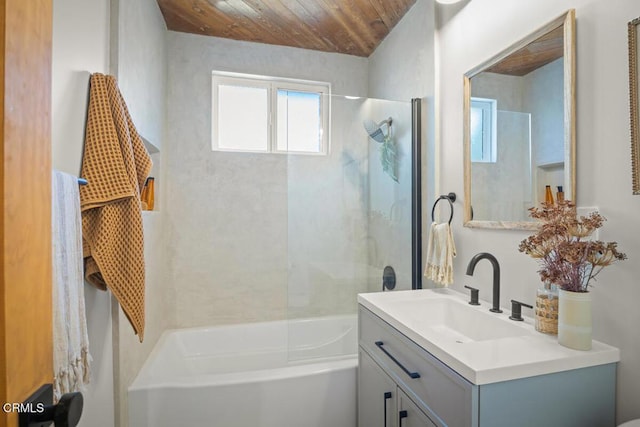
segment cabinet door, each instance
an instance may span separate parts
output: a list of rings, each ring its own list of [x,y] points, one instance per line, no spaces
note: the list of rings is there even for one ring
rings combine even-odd
[[[358,381],[358,421],[359,427],[397,427],[396,386],[395,382],[386,374],[366,352],[360,349],[359,354]]]
[[[437,427],[418,407],[413,401],[408,398],[407,395],[398,388],[397,393],[398,411],[397,415],[398,419],[398,427]]]
[[[370,355],[379,365],[436,424],[463,427],[477,426],[477,416],[478,386],[471,384],[439,360],[380,318],[360,305],[359,318],[360,347]],[[416,372],[420,377],[412,376]]]

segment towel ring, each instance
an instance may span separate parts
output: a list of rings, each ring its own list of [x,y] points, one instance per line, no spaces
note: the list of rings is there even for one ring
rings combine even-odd
[[[432,214],[431,212],[432,222],[435,222],[435,216],[434,218],[435,210],[436,206],[440,200],[446,200],[449,202],[451,211],[450,218],[448,222],[450,225],[453,218],[454,210],[453,204],[456,200],[456,194],[452,192],[446,195],[441,195],[435,202],[432,208]]]

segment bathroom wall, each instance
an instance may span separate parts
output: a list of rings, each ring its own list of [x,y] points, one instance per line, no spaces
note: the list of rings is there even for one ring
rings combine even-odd
[[[516,111],[520,112],[525,111],[525,107],[524,98],[525,90],[523,78],[514,76],[485,72],[474,76],[471,80],[471,88],[472,96],[476,97],[494,99],[497,101],[497,109],[504,111]]]
[[[175,290],[164,269],[166,262],[166,244],[164,229],[165,206],[163,197],[164,177],[163,159],[164,155],[166,92],[166,26],[156,0],[112,0],[111,43],[111,73],[117,77],[119,87],[139,134],[152,143],[159,153],[152,154],[154,166],[150,174],[156,178],[156,202],[154,211],[143,211],[143,219],[145,238],[146,287],[145,304],[145,314],[146,320],[144,342],[140,343],[124,313],[115,303],[112,312],[114,323],[115,410],[117,426],[128,427],[128,401],[127,388],[133,381],[163,331],[175,327]]]
[[[471,92],[473,97],[495,99],[497,105],[496,138],[496,162],[472,162],[472,179],[483,184],[475,188],[472,194],[472,202],[474,218],[480,220],[498,219],[503,220],[522,221],[527,219],[528,209],[531,205],[531,169],[529,116],[518,112],[530,112],[525,104],[525,82],[523,77],[484,72],[473,77],[471,83]]]
[[[528,217],[528,208],[532,206],[531,143],[530,139],[531,131],[531,114],[512,111],[505,111],[498,109],[496,130],[497,136],[497,157],[495,162],[472,162],[471,167],[472,182],[481,184],[475,186],[472,195],[472,201],[474,220],[497,220],[526,221]]]
[[[413,98],[433,96],[435,83],[434,44],[435,17],[434,0],[418,0],[369,57],[369,73],[368,96],[375,98],[409,101]]]
[[[119,87],[126,101],[138,132],[162,151],[164,139],[165,100],[166,84],[166,25],[156,0],[140,0],[133,2],[122,0],[112,0],[113,7],[117,7],[117,38],[114,30],[112,37],[112,58],[111,69],[117,76]]]
[[[166,28],[155,0],[124,2],[104,0],[56,0],[54,4],[52,109],[53,119],[52,135],[54,168],[77,175],[80,171],[90,74],[96,72],[116,75],[121,90],[138,131],[161,148],[164,137],[165,85],[166,75],[165,42]],[[90,350],[93,357],[91,382],[84,393],[85,405],[80,425],[98,427],[126,426],[126,388],[131,382],[163,330],[174,325],[172,290],[166,286],[160,265],[164,265],[163,252],[162,216],[161,211],[143,214],[146,241],[145,250],[147,284],[145,341],[141,344],[110,293],[99,291],[89,285],[85,286],[86,309],[88,319]]]
[[[431,221],[430,214],[438,184],[436,135],[438,131],[437,127],[435,106],[436,88],[435,84],[436,72],[434,57],[436,49],[435,38],[435,17],[433,0],[418,0],[369,58],[369,84],[368,88],[370,97],[407,102],[414,98],[422,98],[422,185],[423,239],[425,248]],[[411,186],[401,184],[392,191],[385,190],[381,192],[390,198],[386,202],[386,211],[395,214],[394,221],[386,221],[375,216],[371,218],[369,232],[378,243],[375,257],[389,265],[401,265],[400,271],[410,270],[410,253],[397,248],[407,248],[406,239],[409,252],[411,248],[410,234],[411,230]],[[401,147],[400,170],[403,174],[403,179],[410,179],[411,174],[410,135],[410,123],[395,122],[398,135],[408,134],[408,138],[401,139]],[[370,164],[371,183],[385,182],[381,168],[374,168],[373,160]],[[411,277],[398,276],[398,289],[411,289]],[[449,215],[448,208],[441,215]],[[401,221],[397,221],[400,214],[404,217]],[[383,116],[373,120],[382,120],[385,115],[379,114]],[[410,112],[405,121],[411,117]]]
[[[532,117],[531,134],[533,150],[533,161],[534,191],[538,201],[544,201],[545,186],[550,185],[555,196],[558,185],[564,185],[564,103],[563,94],[564,72],[563,57],[527,75],[525,79],[525,104],[529,106]]]
[[[211,74],[213,70],[237,72],[331,82],[333,94],[367,96],[367,59],[350,56],[170,32],[168,36],[168,68],[166,172],[170,178],[165,192],[167,217],[165,230],[171,243],[168,247],[170,279],[176,288],[177,324],[182,327],[271,320],[286,318],[288,314],[288,280],[305,280],[309,272],[316,278],[308,288],[297,288],[292,297],[294,308],[314,306],[308,299],[324,300],[322,275],[328,272],[339,276],[342,272],[327,267],[326,259],[314,259],[315,265],[297,268],[296,259],[328,245],[342,249],[329,254],[328,264],[333,264],[342,253],[344,264],[362,264],[366,259],[366,248],[361,244],[359,249],[353,242],[362,242],[366,226],[354,182],[342,178],[344,144],[352,144],[355,161],[347,170],[357,173],[353,167],[361,161],[366,139],[361,132],[359,139],[332,137],[331,157],[325,158],[306,158],[273,154],[215,152],[211,151]],[[296,186],[315,175],[314,191],[288,199],[288,192],[296,193]],[[289,213],[302,220],[301,207],[309,211],[308,222],[288,223]],[[305,241],[299,233],[324,240],[299,248],[295,243]],[[315,307],[311,313],[324,314],[331,307]],[[338,120],[341,107],[336,106],[331,118]],[[335,213],[350,211],[343,221]],[[300,250],[287,251],[290,244]],[[343,109],[343,115],[351,114],[348,109]],[[324,194],[332,188],[335,194]],[[293,268],[289,278],[289,262]]]
[[[77,176],[80,171],[90,72],[109,73],[109,0],[56,0],[53,5],[52,90],[52,147],[54,168]],[[80,426],[101,427],[114,427],[114,399],[111,299],[109,294],[86,284],[85,295],[90,350],[93,357],[91,382],[84,394],[84,408]]]
[[[545,165],[564,161],[564,101],[563,97],[564,71],[564,58],[560,58],[526,75],[524,79],[524,102],[532,116],[531,137],[535,148],[533,155],[535,165]]]
[[[474,0],[451,6],[438,6],[440,98],[441,189],[463,195],[463,146],[462,74],[571,8],[576,8],[577,31],[577,201],[580,206],[597,207],[608,220],[600,231],[600,240],[617,241],[630,259],[605,269],[592,289],[594,338],[620,348],[622,359],[618,369],[617,410],[618,423],[640,416],[637,398],[640,394],[640,335],[634,326],[640,324],[640,311],[635,307],[640,295],[637,278],[640,274],[640,244],[637,212],[640,208],[640,197],[631,195],[631,170],[629,148],[628,62],[627,55],[627,22],[637,17],[639,13],[636,0],[618,0],[613,8],[608,0]],[[454,264],[455,288],[459,290],[466,284],[479,288],[481,298],[488,300],[491,294],[491,269],[489,264],[479,265],[473,277],[464,276],[466,265],[473,255],[481,251],[493,252],[501,263],[502,279],[501,305],[507,308],[510,298],[532,303],[539,283],[535,261],[517,251],[518,243],[530,234],[522,231],[469,229],[462,226],[462,215],[454,217],[454,233],[458,254]]]

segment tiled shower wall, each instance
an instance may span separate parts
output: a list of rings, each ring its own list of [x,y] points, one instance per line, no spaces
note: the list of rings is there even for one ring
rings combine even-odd
[[[366,152],[366,137],[359,140],[332,137],[331,156],[324,158],[297,158],[276,154],[259,154],[216,152],[211,151],[211,71],[218,70],[331,82],[333,94],[367,95],[367,60],[363,58],[169,32],[168,39],[168,134],[166,151],[167,185],[167,231],[171,244],[168,248],[172,283],[176,291],[177,321],[180,327],[275,320],[288,317],[290,266],[291,276],[313,274],[314,266],[322,269],[327,266],[317,265],[297,269],[296,255],[308,260],[313,253],[331,248],[343,248],[344,252],[334,251],[328,259],[320,259],[318,264],[329,262],[366,263],[366,247],[360,244],[366,231],[364,204],[360,204],[357,184],[343,181],[342,144],[352,144],[354,156],[358,162]],[[337,210],[349,209],[352,220],[346,221],[332,214],[331,203],[341,202]],[[292,296],[322,301],[324,297],[310,288]],[[310,183],[308,190],[295,187],[305,181]],[[319,234],[313,227],[334,227]],[[311,313],[321,314],[325,311],[318,306]],[[297,208],[303,208],[309,215],[297,214]],[[298,240],[305,232],[309,237]],[[309,240],[317,236],[323,239]]]

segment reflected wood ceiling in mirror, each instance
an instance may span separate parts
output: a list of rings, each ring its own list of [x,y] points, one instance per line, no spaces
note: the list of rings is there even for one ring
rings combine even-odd
[[[247,41],[368,57],[417,0],[157,0],[169,30]]]
[[[503,59],[493,66],[485,70],[487,72],[517,76],[523,76],[563,56],[564,49],[564,45],[563,41],[564,33],[563,27],[560,27],[539,38],[523,48]]]

